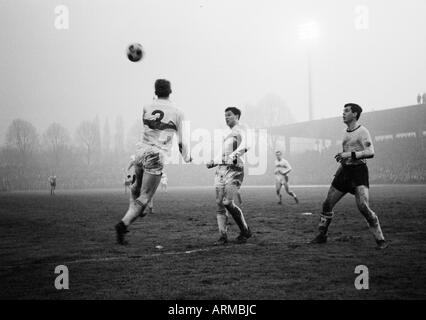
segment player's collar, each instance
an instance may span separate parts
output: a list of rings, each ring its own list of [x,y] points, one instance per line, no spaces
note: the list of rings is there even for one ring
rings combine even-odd
[[[156,98],[154,101],[157,103],[162,104],[167,103],[171,103],[171,102],[170,98]]]
[[[347,129],[346,132],[351,133],[349,132],[354,132],[355,131],[361,127],[360,123],[357,127],[352,130]]]

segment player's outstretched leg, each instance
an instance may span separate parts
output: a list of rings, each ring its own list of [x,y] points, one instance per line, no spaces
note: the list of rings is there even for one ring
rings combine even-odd
[[[357,207],[364,217],[369,227],[369,228],[373,235],[377,244],[377,249],[384,249],[387,247],[387,243],[382,232],[379,220],[375,212],[370,209],[369,204],[369,194],[368,189],[365,185],[356,187],[355,196]]]
[[[216,192],[217,214],[217,216],[216,214],[218,227],[220,237],[215,243],[215,245],[224,245],[228,243],[227,231],[228,229],[228,218],[225,207],[223,203],[223,199],[224,193],[223,188],[218,188],[217,186],[216,191]]]
[[[157,188],[160,181],[161,177],[160,175],[154,175],[143,171],[143,179],[138,179],[132,187],[131,197],[128,210],[121,221],[116,225],[115,230],[116,228],[117,242],[120,244],[125,244],[127,243],[124,238],[124,236],[128,231],[128,226],[132,223],[139,217],[144,217],[146,214],[145,209],[153,196]],[[142,171],[135,168],[136,173],[137,177]],[[139,189],[138,184],[140,180],[141,180],[141,189]],[[138,192],[139,194],[138,189],[140,190],[140,194],[137,198]]]
[[[240,230],[240,235],[236,238],[237,242],[241,243],[245,243],[252,235],[252,234],[249,227],[246,222],[242,211],[238,206],[237,207],[231,199],[228,203],[228,201],[226,198],[224,201],[226,209],[227,209],[232,216],[238,226]]]
[[[127,241],[125,239],[125,234],[129,232],[128,227],[139,215],[143,210],[142,206],[138,203],[136,201],[137,196],[135,196],[135,191],[131,189],[131,194],[129,202],[129,206],[122,220],[115,226],[117,243],[121,245],[127,244]]]
[[[232,185],[226,187],[225,196],[223,200],[223,203],[225,207],[231,215],[236,223],[240,230],[240,234],[236,239],[238,243],[245,243],[252,235],[250,229],[245,220],[242,210],[237,206],[235,204],[233,200],[234,193],[236,190],[236,186]]]
[[[297,205],[299,202],[299,201],[295,193],[291,191],[290,190],[288,185],[287,183],[283,186],[285,186],[286,193],[292,197],[292,199],[293,197]]]
[[[329,226],[332,220],[334,214],[333,209],[336,204],[345,194],[331,186],[328,192],[327,197],[323,204],[322,212],[320,215],[320,220],[318,226],[318,233],[316,237],[310,243],[323,243],[327,242],[327,234]]]

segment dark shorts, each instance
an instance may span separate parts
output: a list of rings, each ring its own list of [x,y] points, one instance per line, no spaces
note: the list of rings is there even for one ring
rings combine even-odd
[[[348,193],[355,194],[355,188],[358,186],[365,186],[369,189],[369,174],[367,165],[364,164],[360,165],[352,165],[342,166],[342,168],[337,171],[335,176],[332,182],[332,186],[336,189],[342,192]]]

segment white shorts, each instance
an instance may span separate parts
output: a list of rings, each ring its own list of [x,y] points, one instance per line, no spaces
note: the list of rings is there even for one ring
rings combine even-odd
[[[142,167],[143,171],[153,175],[161,175],[164,167],[164,156],[163,152],[157,149],[153,148],[146,148],[140,150],[136,153],[135,162],[135,166]]]
[[[282,185],[287,184],[289,179],[287,175],[277,174],[275,174],[275,180],[277,184],[281,184]]]
[[[236,188],[240,188],[243,181],[244,175],[244,169],[241,167],[222,165],[220,165],[216,171],[214,184],[216,188],[221,188],[232,185],[238,187]]]

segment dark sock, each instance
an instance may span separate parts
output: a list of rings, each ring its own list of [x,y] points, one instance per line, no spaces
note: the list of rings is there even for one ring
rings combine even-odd
[[[333,216],[333,212],[324,213],[324,211],[320,216],[320,221],[318,227],[319,232],[324,235],[326,235]]]
[[[127,227],[124,223],[123,221],[120,221],[116,226],[117,229],[122,232],[126,232],[127,231]]]
[[[224,206],[226,207],[228,211],[232,216],[239,228],[242,234],[243,233],[247,233],[248,231],[248,226],[244,218],[244,216],[241,210],[241,209],[236,206],[231,204],[232,205]]]

